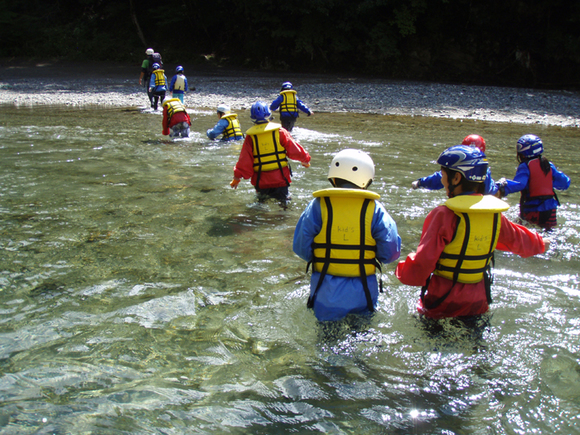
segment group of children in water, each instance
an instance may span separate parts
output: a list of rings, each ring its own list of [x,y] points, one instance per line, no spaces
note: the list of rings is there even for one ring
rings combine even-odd
[[[436,161],[441,170],[412,182],[412,188],[445,189],[449,200],[431,211],[426,217],[417,250],[396,265],[395,275],[403,284],[422,287],[417,307],[420,314],[433,319],[452,317],[466,318],[487,313],[491,300],[491,268],[495,250],[510,251],[524,258],[542,253],[549,247],[549,239],[507,219],[502,213],[508,209],[507,203],[499,198],[521,191],[520,214],[522,219],[550,231],[556,224],[556,210],[559,203],[555,190],[566,190],[571,180],[543,156],[543,142],[538,136],[527,134],[518,139],[516,149],[519,164],[514,179],[494,182],[485,153],[485,140],[479,135],[468,135],[462,143],[444,150]],[[312,267],[308,304],[319,321],[339,320],[350,314],[370,314],[376,310],[382,283],[377,279],[376,270],[398,259],[402,250],[396,224],[379,200],[380,196],[368,189],[374,179],[375,167],[372,157],[360,150],[346,149],[335,154],[328,172],[328,179],[333,187],[313,192],[314,198],[302,213],[295,229],[293,247],[295,253]],[[224,103],[217,108],[218,122],[214,128],[206,130],[208,138],[215,139],[221,135],[223,140],[244,140],[230,186],[235,189],[243,179],[250,179],[260,201],[273,198],[285,204],[288,199],[292,173],[288,159],[299,161],[305,168],[310,166],[311,155],[290,135],[300,109],[310,117],[312,111],[298,99],[291,82],[284,82],[278,97],[269,105],[259,100],[251,106],[250,115],[254,125],[243,134],[237,117]],[[188,136],[191,122],[179,97],[164,101],[163,134]],[[279,109],[282,125],[272,122],[272,111]]]

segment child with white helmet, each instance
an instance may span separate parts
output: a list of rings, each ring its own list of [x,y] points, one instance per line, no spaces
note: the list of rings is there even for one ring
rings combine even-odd
[[[291,182],[291,169],[289,165],[289,159],[300,161],[304,167],[309,167],[311,158],[301,145],[293,139],[289,132],[279,124],[271,122],[271,112],[265,102],[259,101],[251,106],[250,115],[255,124],[247,131],[238,162],[234,168],[234,178],[230,184],[232,188],[236,189],[241,180],[250,178],[258,196],[259,201],[263,201],[270,197],[280,201],[284,206],[289,199],[289,186]]]
[[[208,129],[206,133],[208,138],[214,140],[220,135],[223,135],[221,140],[226,141],[240,140],[243,139],[243,135],[238,117],[238,115],[230,111],[230,106],[222,103],[217,108],[218,123],[211,129]]]
[[[511,251],[522,257],[527,257],[544,252],[549,244],[548,240],[522,226],[510,222],[502,213],[509,208],[505,202],[491,195],[483,195],[488,166],[486,157],[478,148],[458,144],[444,151],[437,161],[441,168],[443,185],[449,198],[444,204],[437,207],[428,214],[425,220],[418,249],[397,265],[395,275],[404,284],[423,287],[417,306],[419,313],[429,318],[478,316],[488,311],[491,300],[491,264],[495,250]]]
[[[313,267],[310,295],[307,306],[314,309],[315,316],[321,321],[339,320],[349,314],[369,314],[377,310],[379,287],[375,271],[381,264],[395,261],[400,255],[401,243],[396,224],[378,200],[381,196],[367,189],[373,180],[375,171],[374,163],[369,155],[359,150],[345,149],[336,154],[329,168],[328,180],[335,187],[314,192],[314,197],[302,214],[295,229],[293,247],[295,253]]]
[[[554,189],[565,190],[570,186],[570,179],[567,175],[560,171],[549,161],[543,155],[544,148],[542,140],[538,136],[531,134],[526,134],[517,141],[516,150],[519,163],[514,180],[500,179],[497,183],[501,196],[506,196],[511,193],[521,192],[520,209],[520,215],[522,219],[548,230],[556,226],[557,222],[556,210],[559,202]]]

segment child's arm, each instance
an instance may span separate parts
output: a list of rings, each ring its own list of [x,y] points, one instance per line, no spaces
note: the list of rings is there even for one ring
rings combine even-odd
[[[501,217],[501,228],[497,246],[497,250],[512,252],[524,258],[543,253],[547,249],[546,240],[540,235],[531,231],[525,227],[514,223],[510,221],[503,215]]]

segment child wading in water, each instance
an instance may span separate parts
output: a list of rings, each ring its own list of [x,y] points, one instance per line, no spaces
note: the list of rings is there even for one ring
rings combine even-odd
[[[497,184],[502,197],[520,190],[521,194],[520,205],[520,215],[522,219],[548,230],[556,226],[557,222],[556,210],[559,202],[554,189],[565,190],[570,186],[570,178],[560,171],[543,156],[543,141],[537,136],[529,134],[520,137],[516,147],[519,164],[513,180],[500,179]]]
[[[333,159],[328,172],[328,178],[334,188],[314,192],[314,198],[303,212],[295,229],[293,244],[293,250],[300,258],[312,264],[313,269],[308,307],[314,309],[315,316],[321,321],[340,320],[350,313],[369,314],[375,311],[378,303],[379,288],[375,272],[379,263],[390,263],[400,257],[401,241],[394,221],[378,201],[380,195],[367,190],[374,177],[375,170],[373,161],[368,154],[358,150],[346,149],[338,153]]]
[[[417,250],[397,265],[395,275],[404,284],[423,287],[417,306],[419,313],[429,318],[459,317],[480,315],[488,311],[491,300],[491,263],[495,249],[510,251],[525,258],[544,252],[550,241],[522,226],[512,223],[501,213],[509,208],[505,202],[491,195],[482,195],[488,166],[486,156],[477,148],[459,145],[446,149],[436,162],[441,165],[442,181],[449,199],[445,203],[432,210],[426,217]]]

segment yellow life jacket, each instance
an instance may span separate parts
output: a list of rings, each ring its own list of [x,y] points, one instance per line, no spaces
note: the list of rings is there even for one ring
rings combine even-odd
[[[284,90],[279,93],[283,96],[283,100],[279,108],[280,112],[296,112],[298,111],[296,94],[296,90]]]
[[[351,277],[369,276],[375,274],[377,262],[376,257],[376,241],[372,238],[371,226],[375,208],[375,201],[380,198],[379,194],[366,190],[334,188],[315,191],[312,196],[320,198],[322,225],[321,231],[314,237],[312,266],[315,271],[336,276]]]
[[[155,86],[166,86],[166,82],[164,74],[164,70],[160,69],[156,69],[158,70],[153,71],[153,73],[155,76]]]
[[[171,119],[174,114],[174,113],[181,112],[185,112],[186,110],[184,106],[178,98],[173,98],[164,101],[163,106],[167,107],[168,113],[168,118]]]
[[[238,118],[237,120],[238,115],[234,113],[228,113],[224,115],[223,114],[222,119],[226,119],[228,122],[228,126],[224,129],[223,134],[223,138],[239,137],[240,138],[243,136],[240,125]]]
[[[248,129],[246,134],[251,136],[253,141],[254,171],[259,173],[266,171],[270,171],[283,168],[288,166],[288,161],[285,148],[280,143],[280,139],[279,130],[282,125],[275,123],[270,122],[257,124]]]
[[[498,241],[501,225],[501,212],[506,211],[509,207],[507,203],[491,195],[461,195],[445,201],[445,205],[453,211],[459,217],[459,221],[454,238],[444,249],[438,261],[434,274],[461,283],[476,283],[482,280],[485,272],[488,268]]]
[[[185,79],[184,75],[180,74],[178,74],[174,83],[174,90],[181,91],[185,91]]]

